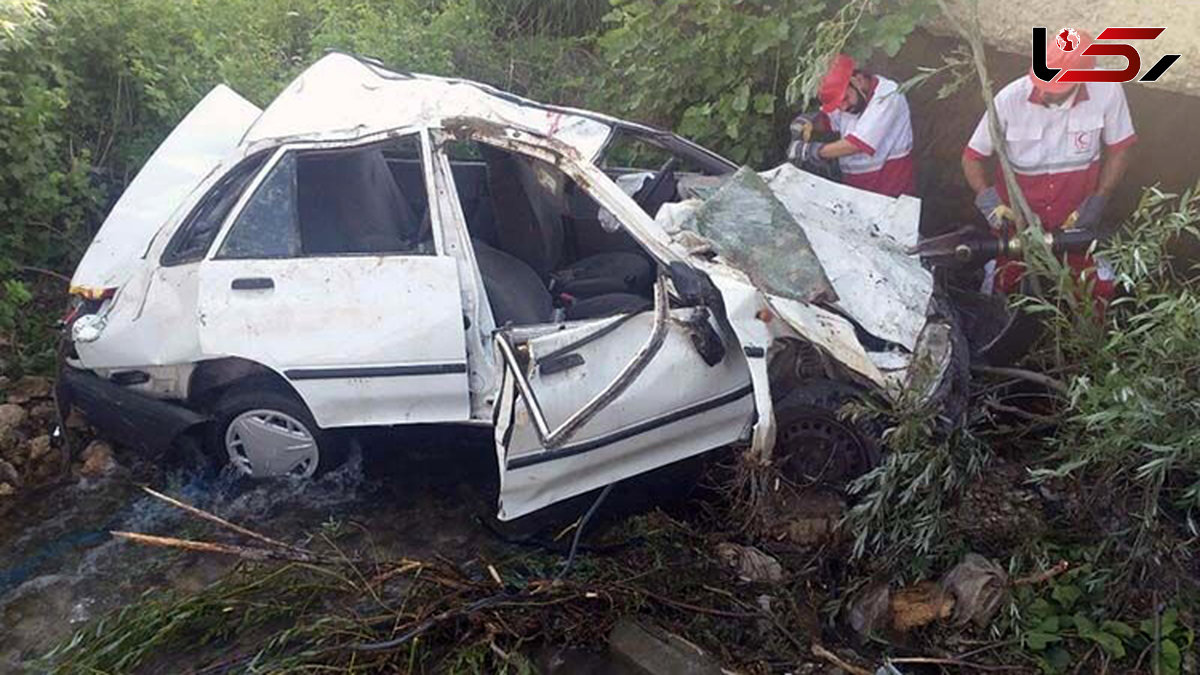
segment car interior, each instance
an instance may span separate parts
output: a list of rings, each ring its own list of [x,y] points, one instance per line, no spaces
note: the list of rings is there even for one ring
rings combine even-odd
[[[527,325],[596,318],[651,309],[654,263],[626,231],[612,225],[612,217],[559,168],[541,160],[473,141],[454,141],[447,147],[456,188],[496,325]],[[217,257],[244,258],[380,254],[431,255],[435,253],[420,146],[414,135],[353,149],[299,151],[284,156],[261,183],[224,242]],[[664,203],[678,199],[675,171],[680,161],[670,155],[654,172],[630,166],[606,170],[619,181],[634,177],[632,197],[651,215]],[[623,151],[622,159],[660,160]]]

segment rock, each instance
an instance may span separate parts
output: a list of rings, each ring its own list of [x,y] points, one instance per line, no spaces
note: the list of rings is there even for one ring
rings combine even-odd
[[[1006,598],[1009,586],[1009,579],[1006,571],[998,564],[976,553],[968,553],[963,560],[948,572],[941,581],[941,586],[955,597],[956,603],[953,614],[953,624],[962,625],[972,622],[981,627],[987,626]]]
[[[717,555],[724,564],[735,572],[739,579],[750,582],[759,583],[767,582],[774,583],[783,580],[783,569],[780,563],[773,557],[752,546],[746,546],[725,542],[717,546]]]
[[[700,648],[683,638],[654,626],[626,618],[618,621],[610,634],[610,650],[615,660],[640,675],[722,675],[723,671],[719,664]]]
[[[26,455],[29,462],[34,463],[41,462],[53,450],[50,435],[41,435],[34,438],[26,443],[27,451]]]
[[[40,435],[23,444],[26,456],[24,468],[26,477],[33,483],[38,483],[46,481],[61,473],[64,467],[62,463],[63,457],[62,453],[54,451],[49,435]]]
[[[112,473],[120,467],[115,460],[111,446],[103,441],[97,440],[90,443],[81,454],[82,465],[79,470],[81,476],[92,478],[102,477]]]
[[[0,481],[11,485],[17,488],[21,487],[23,482],[20,473],[14,465],[7,461],[0,459]]]
[[[8,404],[23,404],[38,399],[44,399],[52,397],[53,383],[49,378],[34,376],[25,376],[8,388]]]
[[[938,620],[950,618],[955,606],[955,597],[932,581],[922,581],[913,586],[900,589],[892,593],[889,604],[892,628],[899,633],[905,633]]]
[[[56,422],[57,414],[57,410],[53,401],[44,401],[32,406],[29,410],[29,416],[33,422],[43,428],[48,429],[52,428]]]
[[[0,438],[6,436],[24,424],[28,417],[26,410],[21,406],[13,404],[0,404]]]
[[[16,489],[10,484],[6,482],[0,482],[0,498],[9,497],[16,494]]]

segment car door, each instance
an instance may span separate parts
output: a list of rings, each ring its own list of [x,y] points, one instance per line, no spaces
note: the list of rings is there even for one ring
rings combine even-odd
[[[464,325],[457,262],[440,251],[439,213],[429,207],[430,164],[427,138],[416,133],[378,144],[349,148],[287,147],[277,151],[223,227],[218,243],[200,267],[200,343],[206,356],[236,356],[264,364],[284,376],[305,401],[321,428],[466,420],[469,412]]]
[[[573,323],[510,328],[496,332],[496,346],[505,365],[496,408],[496,442],[501,475],[499,519],[511,520],[553,503],[747,437],[754,419],[753,393],[745,358],[736,341],[704,307],[669,308],[665,277],[656,284],[655,310]]]

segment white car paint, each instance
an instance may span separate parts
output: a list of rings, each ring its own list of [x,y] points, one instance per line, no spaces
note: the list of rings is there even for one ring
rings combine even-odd
[[[171,398],[186,398],[187,373],[206,360],[235,356],[265,366],[291,382],[322,428],[446,421],[495,424],[502,477],[501,518],[512,518],[614,481],[747,437],[764,457],[774,445],[775,426],[765,357],[780,338],[807,339],[865,381],[883,388],[885,382],[843,318],[818,308],[766,296],[728,266],[694,259],[593,162],[613,131],[611,117],[537,104],[467,81],[392,73],[347,55],[324,57],[301,75],[256,119],[226,91],[216,90],[181,123],[130,186],[136,194],[118,204],[75,274],[76,286],[118,289],[101,310],[103,327],[94,341],[77,344],[78,357],[71,365],[105,374],[122,369],[154,369],[156,382],[143,390]],[[661,265],[685,261],[708,272],[725,300],[728,321],[710,320],[726,349],[724,361],[706,365],[678,324],[670,321],[662,346],[620,396],[598,410],[564,442],[544,448],[518,384],[522,377],[551,426],[571,417],[614,381],[655,324],[652,311],[636,315],[626,325],[576,349],[584,364],[548,375],[498,356],[493,337],[495,326],[442,144],[451,138],[468,138],[543,160],[562,170]],[[342,256],[265,260],[221,260],[217,253],[256,185],[285,151],[360,145],[408,133],[419,133],[437,255]],[[257,151],[274,153],[228,215],[203,260],[170,266],[158,263],[170,239],[200,199],[227,173]],[[609,324],[607,320],[525,327],[504,333],[535,357]],[[161,197],[140,220],[122,216],[151,195],[138,186],[157,186]],[[273,286],[232,290],[236,279],[270,279]]]
[[[135,268],[129,262],[144,255],[149,241],[193,188],[239,145],[241,138],[262,111],[226,86],[220,84],[198,103],[154,152],[121,196],[103,223],[77,268],[71,283],[73,287],[99,289],[117,287],[125,283]]]
[[[334,427],[467,420],[469,413],[465,344],[456,261],[445,256],[358,256],[260,260],[208,260],[200,265],[199,339],[204,354],[234,356],[256,361],[287,377],[306,403],[320,427]],[[272,279],[272,289],[231,290],[235,279]]]
[[[530,366],[509,371],[502,396],[501,417],[496,429],[501,477],[500,519],[507,521],[561,500],[743,438],[753,420],[754,408],[745,359],[733,343],[721,363],[706,365],[679,323],[668,320],[666,338],[659,352],[628,388],[563,442],[546,449],[532,421],[531,402],[515,394],[515,377],[524,377],[550,427],[560,424],[582,407],[619,373],[652,331],[653,313],[645,312],[626,320],[609,318],[573,324],[560,330],[516,331],[513,337],[526,347]],[[617,328],[600,339],[567,351],[579,360],[579,365],[547,374],[537,364],[538,360],[616,322],[621,322]],[[693,310],[674,310],[675,319]]]

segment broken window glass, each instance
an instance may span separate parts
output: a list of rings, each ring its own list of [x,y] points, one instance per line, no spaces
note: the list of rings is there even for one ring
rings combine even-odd
[[[774,295],[810,303],[833,302],[838,298],[803,229],[762,178],[752,170],[744,167],[727,180],[711,197],[697,208],[690,219],[681,226],[710,240],[716,252],[731,265],[745,272],[757,287]]]
[[[219,258],[254,259],[296,257],[300,251],[300,236],[296,212],[296,156],[288,152],[276,165],[258,188],[238,217],[221,248]]]

